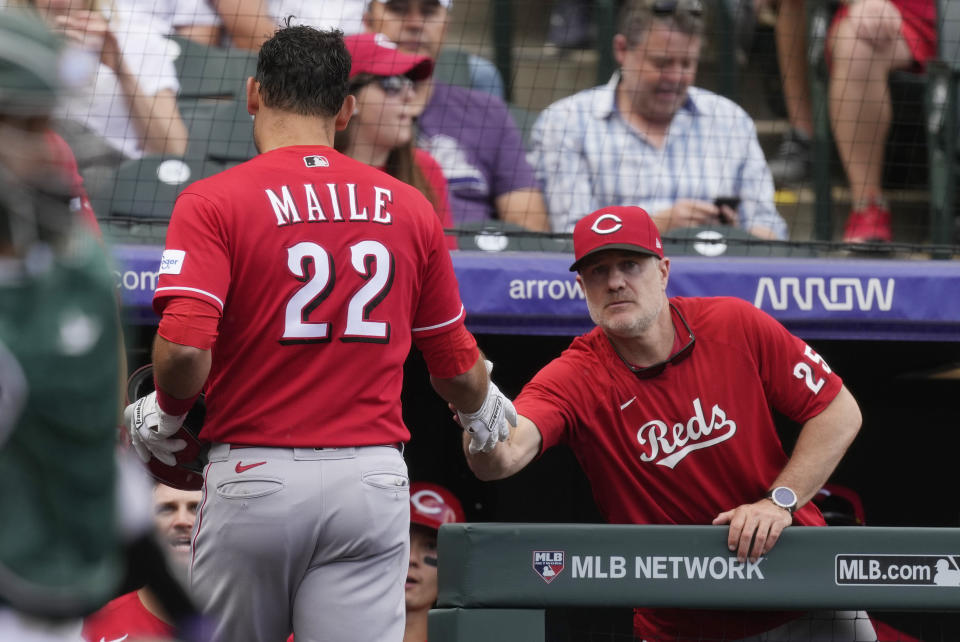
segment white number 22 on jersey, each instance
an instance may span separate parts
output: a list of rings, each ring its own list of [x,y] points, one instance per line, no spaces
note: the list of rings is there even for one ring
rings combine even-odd
[[[812,366],[802,361],[795,364],[793,371],[793,375],[798,379],[804,380],[806,384],[812,391],[815,394],[819,393],[825,383],[825,379],[821,378],[815,377]],[[815,352],[807,345],[804,351],[804,356],[808,358],[812,363],[818,365],[828,374],[832,372],[831,368],[827,364],[820,355]]]
[[[336,282],[334,264],[328,252],[317,243],[302,242],[288,248],[287,266],[293,276],[304,283],[289,300],[286,305],[284,331],[280,344],[325,342],[330,340],[330,324],[326,322],[311,322],[307,320],[311,312],[330,295]],[[369,320],[370,314],[389,292],[393,279],[393,257],[385,246],[376,241],[366,240],[351,246],[351,267],[366,281],[351,297],[348,305],[346,328],[340,341],[386,343],[390,337],[390,323]],[[315,266],[312,278],[306,268],[309,260]]]

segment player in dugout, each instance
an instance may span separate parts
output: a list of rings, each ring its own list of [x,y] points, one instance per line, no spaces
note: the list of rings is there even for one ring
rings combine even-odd
[[[852,394],[820,355],[751,303],[730,297],[688,298],[665,295],[671,270],[654,220],[640,207],[607,207],[580,219],[573,233],[575,260],[571,266],[596,326],[536,374],[515,400],[518,421],[507,440],[483,451],[464,443],[469,465],[478,477],[487,481],[514,475],[549,447],[568,443],[588,477],[597,505],[608,522],[618,524],[728,525],[726,543],[742,564],[770,553],[784,529],[793,525],[824,526],[823,516],[810,501],[828,478],[859,431],[862,415]],[[876,636],[865,612],[714,611],[636,608],[633,633],[644,640],[876,640]],[[771,408],[803,426],[789,458],[777,435]]]
[[[474,338],[464,326],[465,315],[441,223],[420,191],[332,149],[335,132],[345,128],[356,106],[349,88],[350,57],[340,32],[291,25],[278,30],[260,49],[255,77],[247,79],[246,98],[258,154],[254,159],[187,187],[178,198],[169,225],[153,307],[161,317],[152,356],[156,389],[125,409],[126,424],[137,452],[174,465],[185,441],[173,438],[203,390],[207,410],[200,437],[211,444],[193,547],[191,587],[216,622],[215,641],[277,642],[293,632],[303,642],[401,641],[404,627],[404,583],[409,555],[409,479],[401,449],[411,436],[403,421],[400,400],[404,363],[413,343],[422,352],[437,394],[462,411],[461,421],[481,444],[507,437],[509,403],[492,382]]]
[[[98,611],[84,619],[83,636],[87,642],[99,642],[103,640],[135,640],[147,636],[165,638],[175,637],[176,631],[161,602],[149,587],[145,586],[114,599]],[[202,495],[200,491],[181,490],[156,482],[153,489],[153,518],[156,537],[167,550],[169,560],[185,573],[190,561],[190,539]]]
[[[411,525],[410,529],[411,545],[409,566],[405,588],[406,610],[406,625],[403,642],[422,642],[427,640],[428,613],[436,602],[438,594],[438,564],[437,541],[439,527],[447,523],[456,523],[465,521],[464,511],[458,499],[445,487],[435,484],[423,482],[411,483],[410,496]]]

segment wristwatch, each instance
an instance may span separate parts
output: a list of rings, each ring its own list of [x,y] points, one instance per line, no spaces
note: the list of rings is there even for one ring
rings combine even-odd
[[[765,497],[769,499],[776,505],[788,511],[791,515],[796,511],[798,504],[798,499],[796,494],[791,488],[784,486],[778,486],[769,491]]]

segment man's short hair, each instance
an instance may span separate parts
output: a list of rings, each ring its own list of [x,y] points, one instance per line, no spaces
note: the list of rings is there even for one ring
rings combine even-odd
[[[638,44],[655,21],[664,24],[675,30],[690,36],[702,37],[704,33],[704,9],[703,0],[626,0],[620,11],[617,32],[625,37],[630,45]]]
[[[348,83],[351,61],[340,30],[320,30],[305,26],[292,26],[288,23],[263,44],[259,52],[255,79],[260,85],[260,98],[265,106],[302,115],[333,117],[338,114],[348,93]]]

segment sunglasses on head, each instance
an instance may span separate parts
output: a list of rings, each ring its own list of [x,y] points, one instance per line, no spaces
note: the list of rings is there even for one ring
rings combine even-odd
[[[703,5],[701,0],[654,0],[651,6],[652,13],[657,16],[667,16],[676,14],[678,11],[686,13],[698,18],[703,15]]]
[[[414,81],[405,76],[396,75],[394,76],[379,76],[373,77],[369,80],[354,84],[353,91],[356,91],[370,84],[377,84],[386,95],[393,96],[400,95],[414,86]]]
[[[622,356],[620,358],[635,376],[641,379],[651,378],[659,375],[666,369],[667,365],[678,363],[689,356],[693,349],[695,342],[695,338],[692,330],[685,319],[677,308],[672,304],[670,304],[671,309],[677,315],[684,327],[687,339],[684,345],[676,352],[663,361],[647,367],[636,367],[624,360]]]

